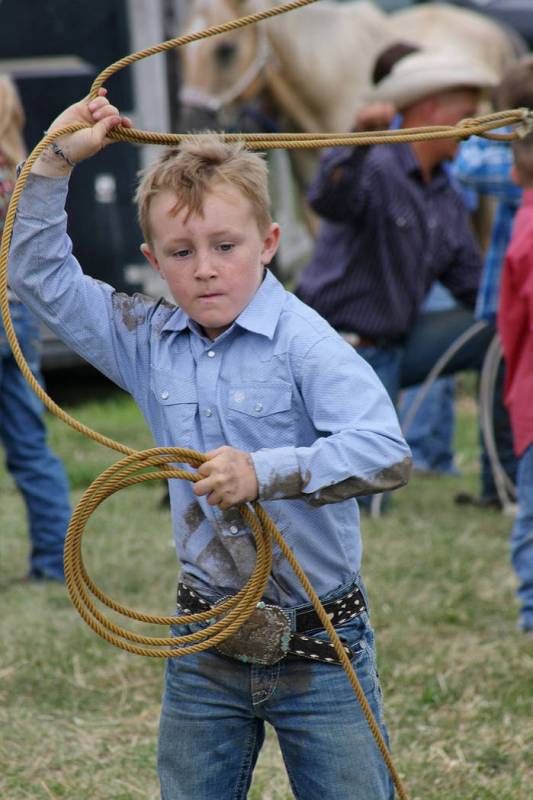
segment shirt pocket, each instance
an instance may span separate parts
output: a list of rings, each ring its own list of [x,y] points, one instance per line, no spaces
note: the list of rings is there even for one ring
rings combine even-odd
[[[238,441],[251,451],[264,448],[294,445],[294,419],[292,389],[291,385],[285,382],[243,382],[230,385],[227,405],[228,411],[228,424],[233,430]]]
[[[183,377],[167,370],[153,368],[151,376],[151,388],[159,407],[167,439],[171,446],[181,447],[190,445],[192,438],[198,406],[198,396],[196,386],[192,378]]]

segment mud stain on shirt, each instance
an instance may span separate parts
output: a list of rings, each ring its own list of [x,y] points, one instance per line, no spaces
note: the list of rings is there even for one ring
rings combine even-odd
[[[298,469],[295,472],[282,475],[278,475],[274,471],[271,475],[269,480],[261,490],[261,499],[269,500],[274,499],[294,499],[301,498],[304,490],[311,479],[311,473],[307,470],[302,477]]]
[[[401,461],[380,471],[370,478],[365,478],[357,476],[351,477],[336,484],[324,488],[318,491],[309,498],[310,505],[319,506],[328,503],[341,502],[349,498],[383,492],[399,488],[407,483],[411,472],[412,458],[406,457]]]
[[[198,566],[209,575],[213,586],[242,586],[246,583],[254,569],[257,556],[254,539],[250,533],[234,536],[214,537],[200,554],[197,560]]]
[[[145,321],[147,309],[149,305],[153,305],[153,299],[143,294],[137,293],[131,296],[124,293],[115,292],[112,296],[112,302],[114,310],[121,315],[122,320],[125,326],[129,331],[133,331],[137,326]]]
[[[187,508],[183,516],[184,524],[185,522],[186,530],[183,539],[183,547],[186,547],[190,538],[199,527],[205,520],[205,515],[198,501],[193,499]]]

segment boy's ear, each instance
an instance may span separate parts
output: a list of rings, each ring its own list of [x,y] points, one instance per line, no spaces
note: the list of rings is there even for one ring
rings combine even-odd
[[[263,248],[261,256],[261,261],[263,265],[268,265],[278,249],[280,238],[280,226],[276,223],[272,223],[263,241]]]
[[[150,247],[147,243],[142,243],[140,247],[141,252],[151,265],[157,272],[160,272],[160,269],[158,261]]]

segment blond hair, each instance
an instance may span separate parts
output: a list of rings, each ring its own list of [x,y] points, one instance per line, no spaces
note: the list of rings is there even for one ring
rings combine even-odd
[[[177,214],[183,209],[187,209],[187,220],[190,215],[203,215],[203,207],[206,196],[216,184],[225,183],[241,192],[250,201],[256,222],[261,233],[266,233],[272,221],[270,211],[270,201],[268,189],[268,172],[265,160],[258,154],[248,151],[242,142],[226,143],[217,133],[198,134],[186,140],[177,148],[167,150],[156,162],[143,171],[135,196],[138,208],[138,219],[146,242],[151,243],[150,209],[151,201],[159,192],[167,190],[175,195],[176,203],[172,210],[172,214]]]
[[[25,116],[17,90],[11,79],[5,75],[0,75],[0,149],[6,161],[8,169],[14,174],[16,165],[25,158],[26,152],[22,132],[25,122]]]

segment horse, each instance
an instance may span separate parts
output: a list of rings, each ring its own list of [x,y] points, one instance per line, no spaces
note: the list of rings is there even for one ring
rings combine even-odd
[[[414,7],[388,14],[368,0],[341,3],[323,0],[317,3],[238,30],[198,41],[181,48],[180,130],[270,130],[314,132],[346,131],[352,127],[358,107],[366,100],[371,86],[371,73],[376,56],[392,42],[402,41],[429,48],[454,47],[487,65],[499,76],[514,62],[522,49],[508,30],[482,14],[442,4]],[[283,151],[275,151],[269,156],[274,188],[274,207],[285,232],[278,259],[283,276],[290,279],[295,265],[309,254],[319,222],[304,202],[305,190],[317,168],[317,151],[295,150],[289,156]],[[189,18],[183,33],[190,33],[281,4],[275,0],[191,0]],[[301,195],[295,199],[290,171]],[[480,222],[481,229],[490,223]]]
[[[429,48],[453,47],[488,65],[499,77],[517,57],[516,41],[504,27],[480,13],[442,4],[419,5],[388,14],[367,0],[342,3],[323,1],[248,27],[196,42],[181,49],[181,85],[182,129],[214,127],[216,118],[222,118],[223,127],[238,127],[236,112],[245,103],[260,96],[273,121],[283,130],[328,132],[349,130],[357,109],[370,89],[372,67],[377,54],[394,41],[402,41]],[[272,0],[192,0],[189,19],[184,34],[281,4]]]

